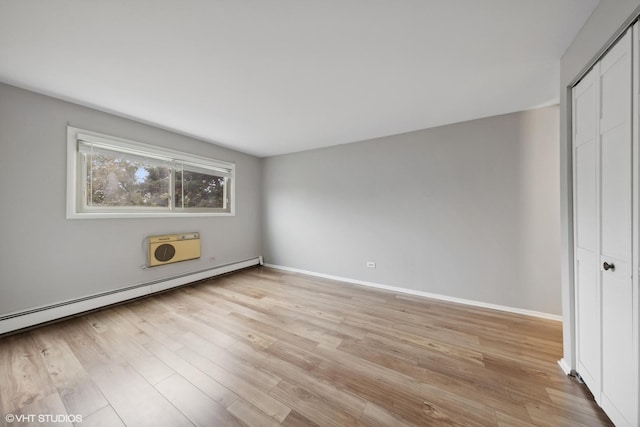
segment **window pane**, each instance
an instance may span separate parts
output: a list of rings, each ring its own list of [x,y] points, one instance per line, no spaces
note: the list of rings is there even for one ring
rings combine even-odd
[[[102,153],[85,153],[87,195],[86,206],[121,207],[169,207],[169,197],[171,168],[163,166],[158,166],[151,163],[118,157],[117,153],[110,155]]]
[[[205,173],[186,170],[176,170],[176,181],[175,204],[176,208],[213,208],[226,209],[227,205],[225,194],[225,187],[228,183],[228,178],[213,175]]]

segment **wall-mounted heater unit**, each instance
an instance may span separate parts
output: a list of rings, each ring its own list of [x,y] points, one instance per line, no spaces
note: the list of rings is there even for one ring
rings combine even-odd
[[[154,236],[148,237],[148,266],[150,267],[168,264],[183,261],[200,258],[200,236],[197,231],[192,233]]]

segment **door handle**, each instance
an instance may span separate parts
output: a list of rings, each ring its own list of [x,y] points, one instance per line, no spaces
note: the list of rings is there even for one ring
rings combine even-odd
[[[615,270],[615,266],[612,262],[611,264],[605,261],[603,264],[603,269],[606,271],[610,270],[614,271]]]

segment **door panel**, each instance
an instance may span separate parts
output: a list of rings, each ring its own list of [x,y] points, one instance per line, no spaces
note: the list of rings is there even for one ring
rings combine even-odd
[[[612,128],[617,126],[623,122],[628,123],[630,128],[631,88],[631,36],[628,32],[606,55],[601,61],[600,68],[600,131],[602,135],[607,132]]]
[[[631,92],[625,92],[625,88],[622,82],[631,77],[628,69],[630,62],[630,58],[621,58],[611,69],[601,76],[601,91],[602,97],[601,106],[601,128],[604,133],[611,128],[617,126],[621,123],[627,121],[627,117],[629,112]],[[629,105],[624,105],[626,104],[619,101],[623,99],[629,99]]]
[[[632,246],[632,127],[631,104],[632,100],[631,38],[629,31],[602,60],[600,83],[601,102],[600,139],[600,249],[599,261],[602,302],[602,348],[601,405],[616,425],[635,425],[637,408],[637,377],[638,368],[634,362],[633,342],[638,342],[634,339],[633,316]]]
[[[595,66],[573,90],[574,221],[577,360],[576,368],[593,393],[595,398],[615,424],[621,426],[638,426],[638,362],[637,293],[633,290],[637,274],[634,270],[634,215],[634,180],[637,176],[634,167],[633,131],[632,108],[632,52],[631,33],[629,30]]]
[[[602,135],[601,142],[602,185],[601,189],[602,241],[602,255],[623,259],[627,261],[631,260],[631,161],[631,128],[630,128],[630,118],[626,122]]]
[[[598,157],[598,128],[599,120],[597,104],[597,78],[599,70],[598,65],[588,73],[574,89],[573,95],[574,157],[574,221],[575,247],[575,296],[576,300],[577,370],[593,393],[596,401],[600,403],[601,349],[601,330],[599,274],[598,264],[599,258],[598,237]]]
[[[628,276],[618,280],[607,272],[603,272],[602,288],[603,300],[603,339],[602,406],[614,422],[618,425],[635,425],[633,415],[637,408],[638,401],[635,391],[635,384],[633,364],[633,317],[632,284]],[[625,419],[626,423],[621,422],[620,417]]]
[[[594,252],[578,249],[577,254],[578,260],[576,264],[576,312],[579,336],[577,352],[578,358],[578,371],[589,388],[593,390],[599,390],[600,386],[601,352],[600,327],[601,318],[600,311],[599,269],[597,267],[598,258]],[[597,402],[600,397],[594,392]]]
[[[574,146],[578,147],[584,143],[596,140],[597,132],[596,126],[598,117],[596,99],[596,89],[595,84],[594,71],[592,70],[584,77],[578,85],[574,87],[573,121],[574,131]]]
[[[577,247],[595,253],[597,249],[596,245],[597,241],[597,210],[596,199],[597,195],[596,158],[596,143],[595,138],[588,142],[577,147],[575,151],[575,164],[576,172],[575,176],[576,186],[576,202],[575,206],[576,234],[576,239]]]

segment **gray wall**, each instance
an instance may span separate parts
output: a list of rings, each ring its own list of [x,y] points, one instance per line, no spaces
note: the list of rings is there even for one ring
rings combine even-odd
[[[561,313],[560,282],[558,126],[559,122],[558,106],[488,118],[362,142],[264,159],[262,180],[263,220],[263,246],[265,262],[305,270],[415,290],[554,314]],[[365,268],[368,260],[377,262],[377,269]]]
[[[570,106],[567,102],[570,92],[569,87],[579,76],[611,42],[631,21],[638,13],[640,0],[601,0],[599,4],[563,56],[561,61],[560,116],[560,158],[561,214],[561,247],[562,285],[564,350],[563,359],[571,369],[575,369],[574,336],[574,297],[572,256],[573,258],[572,213],[571,153],[570,146]]]
[[[0,193],[2,197],[0,227],[0,315],[203,269],[260,255],[260,159],[125,119],[6,85],[0,83]],[[65,219],[66,181],[66,127],[68,121],[75,126],[98,132],[237,163],[236,217],[72,220]],[[146,253],[143,244],[146,235],[198,231],[202,234],[202,259],[144,270]]]

